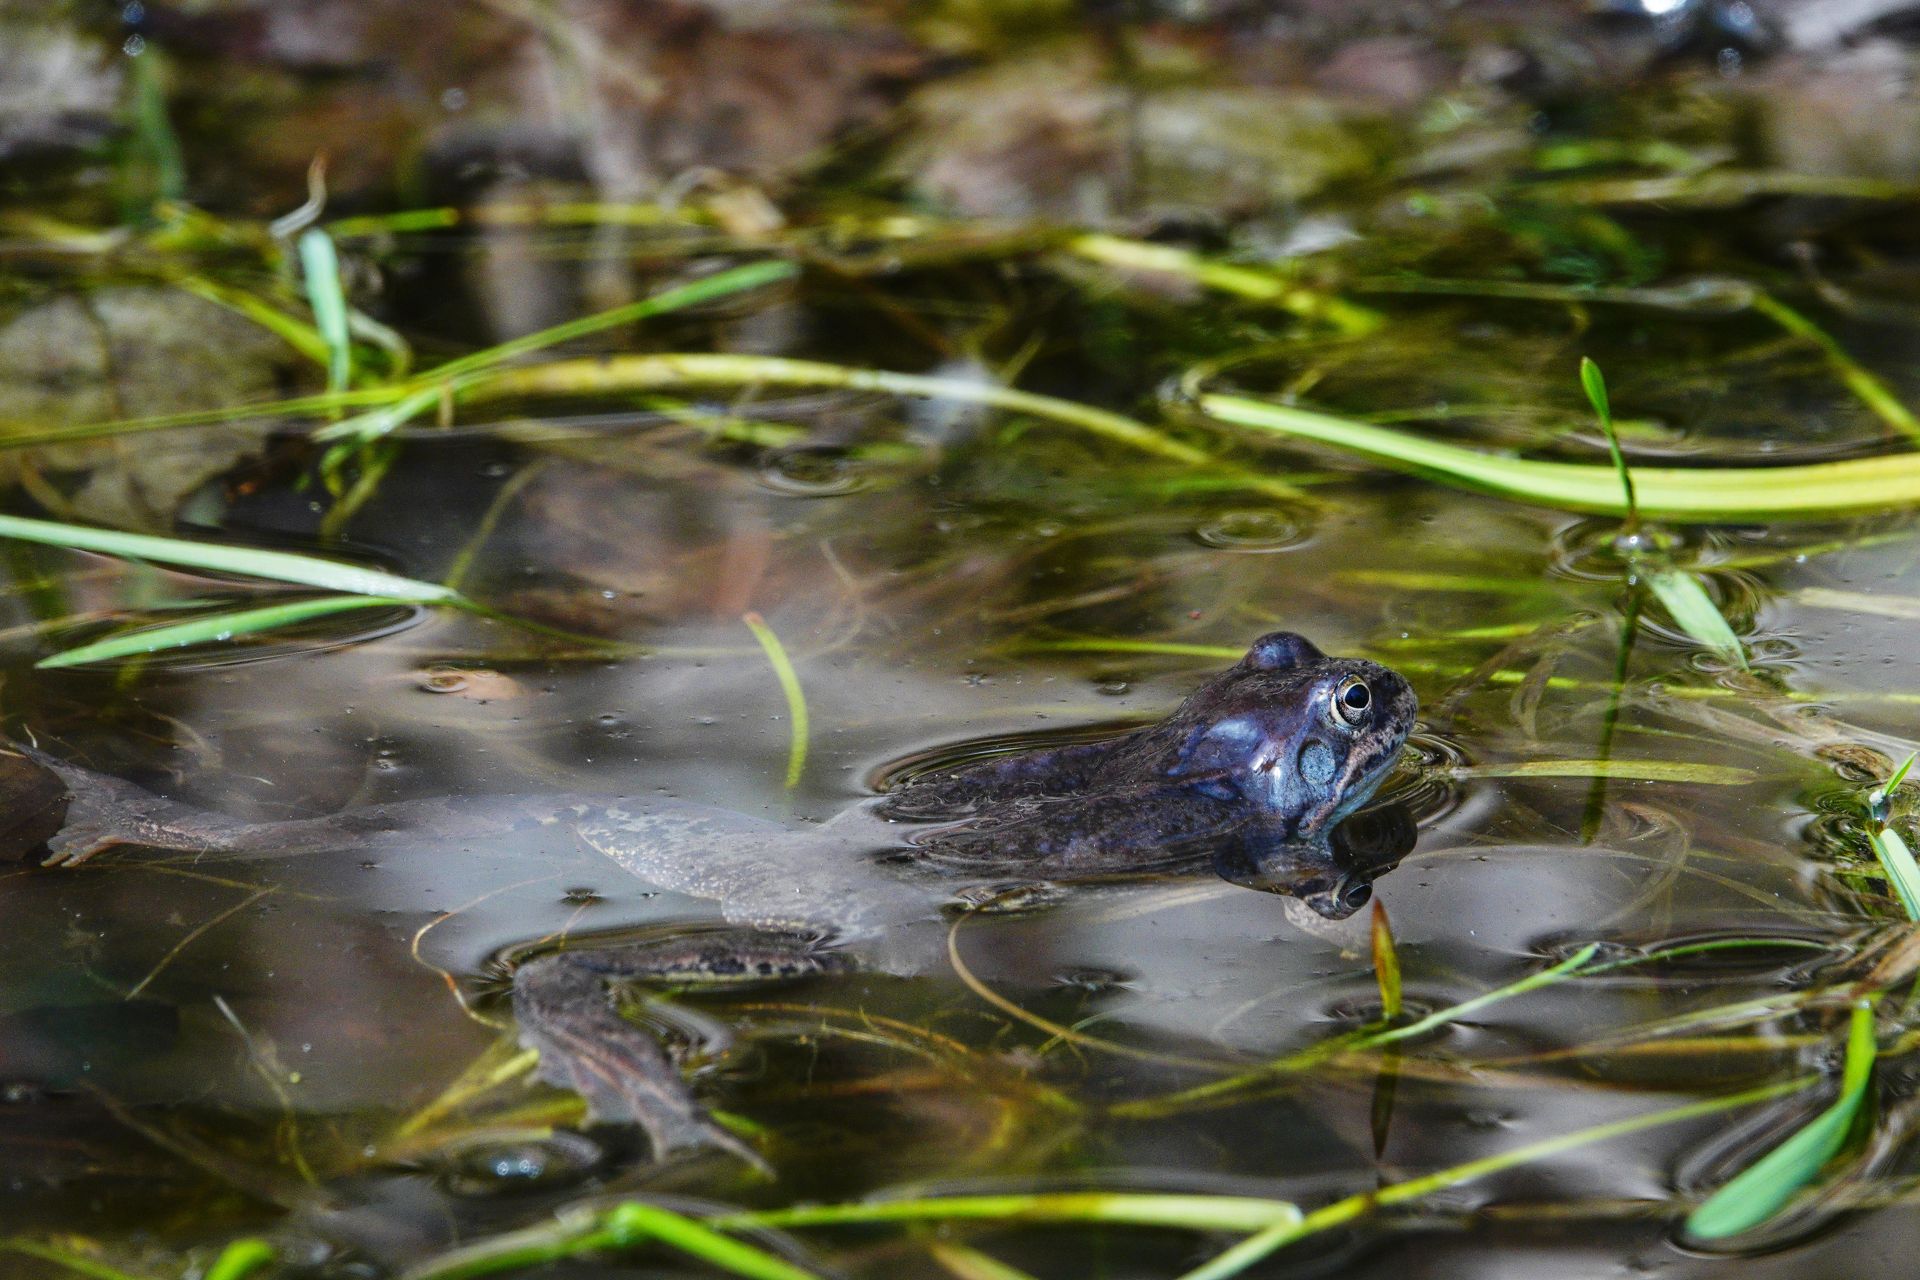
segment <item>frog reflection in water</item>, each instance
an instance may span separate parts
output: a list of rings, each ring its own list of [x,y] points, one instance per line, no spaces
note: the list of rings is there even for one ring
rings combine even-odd
[[[113,843],[259,856],[485,837],[528,826],[563,827],[646,883],[715,902],[730,928],[688,928],[648,944],[546,952],[514,967],[512,1004],[525,1043],[538,1050],[543,1077],[583,1094],[596,1118],[640,1124],[658,1152],[699,1144],[738,1145],[706,1117],[652,1034],[618,1016],[614,998],[620,982],[750,980],[829,972],[856,964],[907,973],[925,965],[904,925],[935,918],[960,886],[1000,886],[1123,878],[1205,865],[1236,882],[1299,897],[1322,916],[1341,920],[1368,899],[1370,869],[1356,867],[1335,832],[1389,773],[1413,724],[1417,699],[1401,676],[1368,660],[1328,658],[1299,635],[1274,632],[1157,724],[1105,740],[1033,750],[920,776],[822,826],[798,831],[733,813],[673,802],[576,795],[406,802],[308,820],[252,824],[180,806],[120,782],[52,762],[75,795],[67,826],[49,843],[51,862],[71,864]]]

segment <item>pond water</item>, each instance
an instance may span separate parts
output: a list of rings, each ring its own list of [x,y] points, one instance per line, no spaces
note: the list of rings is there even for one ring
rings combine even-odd
[[[142,30],[175,46],[173,103],[205,213],[163,200],[116,221],[126,182],[165,161],[146,116],[117,160],[83,149],[8,178],[23,202],[0,229],[0,394],[11,514],[317,557],[459,587],[462,603],[385,603],[142,654],[37,669],[45,657],[124,632],[324,593],[210,569],[6,540],[0,702],[7,736],[188,804],[262,822],[414,799],[581,792],[687,800],[806,829],[925,765],[1147,723],[1277,628],[1405,674],[1422,720],[1374,810],[1414,821],[1417,843],[1344,923],[1198,870],[1079,886],[903,925],[887,966],[751,987],[636,991],[625,1011],[675,1046],[695,1093],[765,1165],[716,1149],[652,1157],[644,1140],[533,1077],[505,993],[526,948],[711,925],[714,905],[640,881],[562,829],[274,858],[119,850],[68,869],[23,856],[0,870],[0,1275],[197,1276],[234,1241],[267,1241],[273,1274],[456,1277],[510,1264],[508,1232],[533,1232],[523,1266],[616,1274],[855,1275],[1180,1277],[1297,1206],[1352,1208],[1216,1276],[1799,1275],[1884,1271],[1912,1245],[1911,924],[1870,843],[1869,795],[1914,749],[1920,548],[1907,499],[1649,523],[1630,547],[1606,470],[1596,503],[1452,482],[1227,420],[1207,397],[1227,392],[1479,450],[1607,466],[1607,446],[1578,380],[1583,356],[1604,370],[1626,460],[1636,468],[1805,464],[1910,451],[1917,404],[1912,176],[1876,159],[1838,170],[1750,134],[1777,82],[1738,83],[1711,49],[1562,103],[1433,100],[1388,141],[1351,127],[1365,170],[1250,216],[1178,202],[1134,219],[946,208],[866,143],[799,177],[634,195],[520,178],[450,204],[371,186],[277,234],[260,215],[299,203],[284,155],[214,154],[208,68],[252,59],[191,26]],[[1779,1213],[1721,1239],[1685,1227],[1689,1211],[1835,1102],[1851,1019],[1871,1017],[1879,1051],[1860,1112]],[[1184,1197],[1157,1226],[1069,1220],[1087,1205],[820,1227],[777,1218],[789,1206],[1065,1191]],[[753,1226],[754,1259],[580,1238],[622,1202]],[[317,227],[356,315],[346,394],[327,401],[327,286]],[[663,295],[665,304],[502,351],[502,341]],[[671,291],[754,263],[786,266],[688,300]],[[674,367],[599,359],[654,353],[722,358]]]

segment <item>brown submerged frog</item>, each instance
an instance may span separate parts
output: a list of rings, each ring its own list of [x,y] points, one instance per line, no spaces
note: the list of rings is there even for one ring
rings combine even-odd
[[[1404,678],[1368,660],[1327,657],[1302,637],[1281,631],[1258,639],[1239,663],[1200,688],[1164,721],[1110,739],[1020,752],[955,769],[923,774],[819,827],[797,830],[734,813],[665,800],[574,795],[404,802],[295,822],[249,823],[170,802],[135,787],[31,753],[59,773],[73,795],[65,827],[48,842],[49,864],[75,864],[114,844],[258,857],[493,837],[514,829],[562,827],[654,887],[713,901],[729,927],[687,929],[646,945],[547,952],[514,966],[513,1007],[524,1042],[539,1051],[542,1077],[582,1093],[596,1118],[639,1123],[659,1153],[704,1142],[739,1149],[705,1114],[652,1035],[617,1014],[613,987],[622,982],[760,980],[865,966],[904,972],[925,967],[914,924],[936,918],[960,889],[1112,879],[1207,865],[1235,882],[1299,897],[1326,918],[1343,919],[1367,900],[1373,873],[1335,833],[1390,772],[1413,725],[1418,702]]]

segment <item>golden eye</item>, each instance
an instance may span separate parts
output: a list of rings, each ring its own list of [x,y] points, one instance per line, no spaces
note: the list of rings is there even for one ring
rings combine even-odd
[[[1337,687],[1331,702],[1333,713],[1340,722],[1350,727],[1357,727],[1367,719],[1372,703],[1371,690],[1364,680],[1357,676],[1347,676]]]

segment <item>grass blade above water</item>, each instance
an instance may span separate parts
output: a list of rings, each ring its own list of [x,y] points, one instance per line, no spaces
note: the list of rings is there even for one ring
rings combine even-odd
[[[415,603],[392,598],[360,595],[339,595],[199,616],[183,622],[125,632],[44,658],[35,664],[37,669],[58,669],[210,643],[222,643],[335,613]]]
[[[1200,410],[1217,421],[1329,445],[1442,481],[1538,505],[1581,512],[1628,514],[1614,467],[1521,459],[1447,443],[1303,409],[1241,396],[1212,393],[1199,397]],[[1880,512],[1920,505],[1920,452],[1899,452],[1876,457],[1773,467],[1723,466],[1688,468],[1635,468],[1633,476],[1640,511],[1644,516],[1707,523],[1768,519],[1808,519],[1852,512]]]
[[[461,598],[456,590],[442,585],[293,553],[193,541],[13,516],[0,516],[0,536],[53,546],[153,562],[221,574],[258,578],[349,594],[384,597],[407,602],[454,602]]]
[[[344,391],[349,385],[352,369],[352,353],[348,308],[341,280],[339,259],[333,242],[325,231],[310,228],[298,239],[298,252],[308,298],[314,317],[315,327],[325,342],[327,350],[328,391]]]
[[[1645,584],[1661,602],[1674,622],[1689,636],[1746,670],[1748,663],[1741,641],[1697,577],[1682,569],[1671,567],[1653,567],[1644,573]]]
[[[1864,1000],[1853,1008],[1840,1095],[1830,1107],[1717,1191],[1690,1214],[1685,1225],[1689,1234],[1700,1239],[1720,1239],[1746,1232],[1774,1218],[1802,1188],[1813,1182],[1823,1167],[1840,1150],[1867,1093],[1876,1053],[1873,1010]]]

